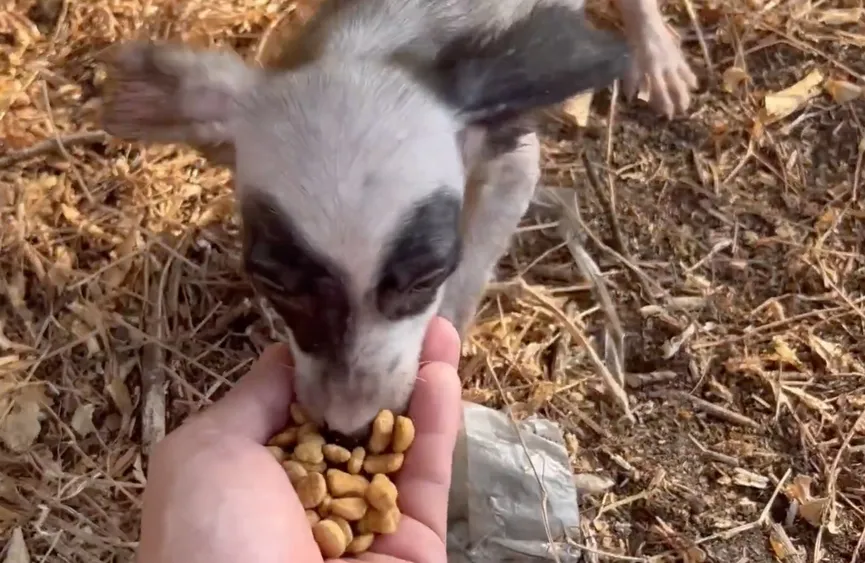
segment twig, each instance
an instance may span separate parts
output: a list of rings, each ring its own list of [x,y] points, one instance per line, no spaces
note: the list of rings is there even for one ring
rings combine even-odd
[[[162,271],[158,284],[152,285],[150,293],[150,301],[156,305],[146,322],[148,332],[155,340],[144,344],[142,352],[141,367],[142,407],[141,411],[142,431],[142,438],[145,454],[149,457],[157,443],[165,437],[166,431],[164,349],[156,343],[164,340],[164,310],[163,303],[166,292],[165,288],[172,262],[170,256],[168,262]]]
[[[678,378],[677,372],[666,370],[644,373],[630,373],[626,375],[625,380],[627,388],[637,389],[656,384],[673,381]]]
[[[792,473],[792,469],[788,468],[784,475],[778,483],[772,495],[757,520],[726,530],[721,531],[693,541],[694,545],[701,545],[717,539],[729,539],[735,536],[761,526],[765,524],[769,518],[771,509],[775,500]],[[659,559],[667,555],[673,555],[676,553],[671,550],[658,556]]]
[[[770,528],[770,536],[772,536],[778,544],[782,545],[784,549],[784,561],[790,561],[790,563],[804,563],[802,556],[793,544],[783,527],[777,523],[773,523]],[[817,553],[815,551],[815,558],[817,557]]]
[[[65,159],[70,163],[70,167],[77,182],[90,203],[94,203],[94,198],[76,165],[74,160],[66,149],[60,136],[59,130],[53,116],[53,111],[48,90],[47,82],[44,79],[41,81],[43,102],[45,106],[46,115],[56,142],[56,146]]]
[[[622,234],[620,224],[613,204],[612,197],[607,197],[603,192],[593,164],[588,157],[585,150],[581,155],[589,184],[602,207],[610,224],[613,235],[616,250],[630,259],[630,255]],[[612,192],[612,184],[610,188]]]
[[[684,274],[689,274],[695,271],[710,260],[715,255],[725,249],[733,245],[733,241],[728,239],[720,241],[713,246],[708,253],[694,264],[684,270]]]
[[[608,323],[604,330],[604,341],[603,345],[604,361],[619,384],[625,386],[624,365],[625,361],[624,338],[624,332],[616,308],[608,291],[600,269],[582,245],[570,239],[568,248],[585,277],[592,281],[592,288],[595,297],[599,302],[606,315]]]
[[[0,157],[0,169],[22,161],[56,151],[62,151],[63,147],[69,147],[79,145],[85,145],[103,143],[107,141],[109,137],[107,133],[99,131],[84,131],[63,135],[58,135],[52,138],[44,140],[24,149],[10,153],[4,156]]]
[[[613,150],[613,141],[614,137],[613,130],[615,125],[616,105],[620,91],[618,80],[613,83],[611,101],[608,117],[606,143],[606,162],[608,170],[612,169],[611,165]],[[614,197],[615,193],[613,189],[613,183],[614,179],[610,175],[610,187],[613,206],[615,204]]]
[[[550,196],[558,201],[567,216],[581,227],[582,232],[585,232],[595,245],[600,249],[608,253],[618,260],[623,266],[635,274],[648,287],[655,290],[649,294],[654,297],[662,296],[667,293],[660,285],[655,282],[635,264],[628,258],[602,241],[585,223],[579,215],[575,213],[571,206],[567,205],[558,193],[551,191]]]
[[[860,554],[864,551],[862,548],[865,547],[865,528],[863,528],[862,532],[861,532],[856,546],[853,551],[853,556],[850,563],[858,563]]]
[[[210,377],[229,387],[233,386],[226,376],[215,371],[209,368],[198,361],[181,352],[175,347],[157,339],[152,335],[127,321],[122,315],[113,312],[110,316],[116,323],[132,333],[135,337],[164,349],[200,370]],[[181,381],[185,388],[198,396],[203,397],[200,391],[187,382]]]
[[[593,293],[595,297],[600,303],[606,315],[608,322],[604,335],[604,349],[605,363],[620,386],[624,386],[625,359],[624,342],[624,332],[615,306],[607,289],[600,269],[581,243],[577,239],[580,232],[584,232],[594,237],[581,218],[575,192],[572,192],[574,201],[572,206],[568,205],[558,193],[553,192],[552,197],[557,200],[563,213],[563,218],[559,226],[568,249],[584,277],[592,283]]]
[[[650,528],[663,537],[667,544],[671,546],[686,561],[690,561],[694,560],[699,561],[705,560],[706,552],[685,535],[678,531],[672,526],[659,516],[654,517],[656,524]],[[695,555],[700,552],[701,556],[693,557],[689,557],[689,555]]]
[[[507,396],[495,371],[490,361],[489,355],[486,358],[487,366],[490,372],[500,394],[507,407],[508,416],[535,477],[541,492],[541,515],[550,550],[556,563],[561,563],[556,547],[557,543],[554,539],[550,525],[547,505],[549,496],[543,481],[535,465],[521,431],[519,425],[513,416],[510,404],[508,404]]]
[[[716,80],[715,68],[701,27],[695,10],[691,0],[683,0],[683,2],[692,24],[706,64],[710,83],[714,84]]]
[[[635,502],[649,498],[653,491],[651,487],[647,487],[647,488],[633,495],[619,499],[609,504],[607,504],[601,507],[593,520],[597,521],[600,516],[607,512],[623,506],[629,505]]]
[[[790,46],[815,55],[823,59],[828,63],[856,78],[861,81],[865,81],[865,75],[858,72],[849,66],[843,63],[836,58],[817,48],[800,40],[786,32],[782,29],[774,26],[765,20],[760,20],[756,23],[758,27],[774,33],[783,38],[782,43],[786,43]]]
[[[51,46],[54,48],[64,28],[64,23],[68,16],[70,0],[61,0],[61,5],[59,13],[56,20],[51,38]]]
[[[854,436],[859,430],[860,426],[865,425],[865,409],[859,415],[846,435],[841,445],[838,449],[828,473],[827,483],[828,509],[827,519],[829,525],[836,529],[837,506],[836,499],[837,489],[838,467],[843,456]],[[820,549],[819,536],[815,548],[815,552]],[[821,522],[821,532],[826,527],[826,522]]]
[[[598,435],[605,438],[610,439],[610,434],[608,431],[589,416],[583,413],[572,405],[568,404],[569,409],[567,413],[554,404],[549,404],[549,408],[558,414],[562,419],[562,423],[567,425],[568,428],[576,433],[581,433],[575,423],[571,419],[576,418],[578,422],[582,423]],[[558,400],[567,404],[565,400],[557,394],[553,396],[553,400]]]
[[[757,429],[760,429],[760,425],[753,420],[745,416],[682,391],[674,390],[649,393],[654,397],[673,397],[689,401],[694,405],[697,409],[732,423]]]
[[[611,552],[600,550],[600,549],[576,542],[571,541],[570,543],[581,550],[603,558],[608,561],[619,561],[633,563],[650,563],[651,559],[643,557],[636,557],[616,554]]]
[[[817,265],[820,267],[812,266],[821,276],[826,284],[849,306],[851,310],[857,314],[861,318],[865,321],[865,312],[858,307],[859,303],[852,300],[849,295],[840,288],[838,286],[826,273],[827,270],[821,259],[817,258]]]
[[[597,353],[582,329],[577,325],[577,321],[571,319],[547,299],[530,286],[521,280],[521,289],[543,305],[545,309],[562,323],[573,338],[579,341],[586,351],[600,376],[622,408],[627,418],[631,421],[635,420],[630,409],[627,393],[612,374]]]
[[[618,217],[615,211],[614,196],[614,174],[608,174],[608,180],[610,197],[605,197],[604,193],[594,167],[584,150],[581,156],[589,184],[599,201],[610,224],[616,248],[612,249],[621,254],[624,263],[636,276],[649,300],[654,301],[659,297],[664,295],[663,290],[653,288],[648,278],[635,264],[633,257],[630,253],[622,233]]]
[[[857,310],[844,306],[838,306],[825,309],[811,311],[769,323],[756,327],[745,334],[721,340],[711,341],[691,344],[691,350],[698,350],[736,343],[760,335],[773,329],[781,328],[811,318],[827,314],[839,313],[836,319],[858,313]],[[865,297],[861,297],[852,302],[855,304],[865,303]],[[765,335],[766,338],[771,335]]]
[[[850,202],[859,202],[858,193],[860,184],[862,180],[864,167],[863,166],[863,161],[865,161],[865,145],[860,144],[861,150],[859,151],[853,177],[853,184],[851,192]]]
[[[688,437],[703,453],[707,457],[716,461],[735,467],[739,467],[740,465],[739,461],[734,457],[711,450],[699,442],[693,435],[689,434]]]

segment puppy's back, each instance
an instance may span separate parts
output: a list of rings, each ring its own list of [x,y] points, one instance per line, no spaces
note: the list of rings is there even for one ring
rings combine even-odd
[[[306,24],[283,43],[272,47],[277,52],[270,58],[275,69],[289,69],[312,63],[323,57],[337,57],[345,59],[374,58],[382,60],[399,59],[401,63],[416,65],[432,64],[440,52],[456,42],[464,42],[469,37],[491,41],[536,10],[563,9],[582,15],[582,3],[575,0],[325,0]]]

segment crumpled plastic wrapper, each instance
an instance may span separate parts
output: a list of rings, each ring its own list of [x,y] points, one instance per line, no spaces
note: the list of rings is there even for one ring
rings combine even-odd
[[[547,562],[556,560],[553,549],[561,563],[576,563],[580,557],[580,550],[565,538],[579,538],[579,512],[575,485],[562,434],[558,426],[549,420],[533,417],[515,424],[506,413],[468,402],[463,402],[464,426],[458,439],[454,457],[452,483],[449,498],[448,531],[448,563],[462,563]],[[540,482],[546,494],[546,524],[542,507],[544,495]],[[556,542],[551,550],[550,537]]]

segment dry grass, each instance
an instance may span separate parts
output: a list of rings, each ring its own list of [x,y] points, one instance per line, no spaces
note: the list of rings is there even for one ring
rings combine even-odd
[[[627,383],[635,424],[627,420],[595,374],[585,349],[573,343],[574,327],[593,332],[602,317],[553,221],[529,220],[502,264],[502,283],[492,287],[464,356],[465,397],[496,406],[508,403],[518,415],[539,411],[559,420],[566,430],[576,473],[597,473],[615,483],[583,498],[585,542],[596,552],[620,554],[607,560],[643,561],[658,553],[691,561],[816,561],[865,561],[865,498],[865,213],[863,175],[865,100],[848,98],[865,80],[865,31],[861,0],[669,2],[668,13],[679,30],[703,86],[690,117],[665,122],[641,104],[618,104],[611,122],[608,93],[597,95],[587,128],[551,123],[546,140],[546,183],[578,187],[589,251],[598,259],[627,333]],[[138,34],[229,44],[247,54],[282,7],[266,0],[223,0],[218,2],[10,0],[1,16],[0,180],[2,316],[0,320],[0,531],[2,555],[17,563],[25,545],[32,561],[125,562],[134,550],[148,443],[188,415],[220,394],[246,368],[269,336],[239,269],[229,176],[185,149],[123,145],[91,131],[102,77],[93,61],[107,45]],[[815,85],[790,114],[776,119],[764,108],[765,95],[791,86],[817,70]],[[141,412],[144,395],[160,393],[167,388],[166,412]],[[589,191],[583,150],[597,166],[597,189]],[[703,28],[700,45],[689,10]]]

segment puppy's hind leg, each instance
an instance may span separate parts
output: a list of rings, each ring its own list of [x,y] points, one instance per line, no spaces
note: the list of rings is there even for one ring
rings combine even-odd
[[[466,335],[496,264],[509,245],[511,238],[527,210],[540,177],[540,145],[537,135],[527,129],[493,131],[487,141],[479,165],[478,175],[469,188],[463,220],[463,257],[460,265],[448,280],[439,314],[453,323],[462,338]]]

